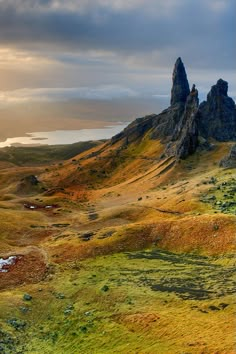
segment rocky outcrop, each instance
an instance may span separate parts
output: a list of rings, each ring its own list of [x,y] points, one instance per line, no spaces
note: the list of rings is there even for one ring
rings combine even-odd
[[[230,151],[228,155],[220,161],[220,167],[227,168],[236,168],[236,144],[232,146]]]
[[[40,182],[35,175],[28,175],[21,179],[17,185],[16,192],[18,194],[33,194],[38,193],[38,192],[43,190],[43,186]]]
[[[151,140],[152,139],[159,139],[164,143],[168,143],[171,139],[176,127],[179,123],[183,114],[185,108],[185,104],[181,103],[179,103],[172,106],[171,106],[162,112],[158,115],[157,115],[153,121],[153,129],[150,135]]]
[[[182,62],[181,58],[178,58],[175,64],[172,77],[172,83],[171,106],[159,114],[158,115],[154,114],[140,118],[138,118],[120,133],[115,136],[111,139],[111,143],[113,144],[121,139],[125,139],[126,143],[136,141],[134,140],[142,138],[144,134],[148,131],[150,132],[150,139],[160,139],[164,143],[168,143],[171,139],[176,127],[179,123],[184,112],[186,100],[190,92],[187,77],[184,66]]]
[[[171,106],[172,106],[179,103],[185,103],[188,96],[190,92],[189,85],[184,65],[181,59],[182,58],[178,58],[175,64],[173,73],[172,78],[173,83],[171,93]]]
[[[178,158],[185,158],[189,155],[193,154],[196,150],[198,145],[198,135],[197,118],[198,104],[199,106],[198,92],[193,84],[193,87],[188,97],[187,96],[187,101],[185,106],[185,110],[179,125],[177,129],[177,133],[175,137],[177,141],[176,147],[175,154]]]
[[[173,155],[179,158],[185,158],[189,155],[195,152],[198,145],[198,137],[197,116],[199,100],[198,97],[198,92],[194,84],[190,93],[187,98],[184,111],[182,116],[179,122],[174,131],[171,142],[167,146],[165,153],[167,155]]]
[[[138,118],[136,119],[130,124],[121,132],[111,138],[111,144],[114,144],[119,141],[123,140],[124,145],[126,145],[134,141],[136,141],[144,137],[145,133],[150,130],[153,126],[153,122],[157,115],[153,114],[154,115],[149,115],[142,118]]]
[[[207,96],[207,100],[201,103],[199,107],[199,118],[198,122],[199,130],[199,134],[205,138],[213,138],[219,141],[223,141],[236,140],[236,110],[235,103],[232,98],[228,97],[228,83],[220,78],[215,85],[211,89]]]
[[[190,94],[189,85],[187,78],[186,72],[181,58],[178,58],[175,64],[172,76],[171,102],[171,106],[154,118],[153,123],[153,129],[152,133],[150,137],[153,139],[161,139],[161,141],[165,143],[169,143],[172,139],[175,133],[176,129],[179,125],[183,116],[188,95]]]
[[[31,175],[24,177],[21,181],[25,183],[29,184],[33,186],[35,186],[39,184],[39,181],[35,175]]]
[[[225,141],[236,140],[236,111],[235,104],[232,98],[228,97],[228,83],[220,78],[216,85],[212,86],[211,90],[207,96],[207,100],[199,105],[198,92],[194,84],[190,93],[186,72],[181,58],[178,58],[175,64],[172,78],[171,101],[171,105],[165,110],[158,115],[154,114],[142,118],[138,118],[125,129],[110,140],[111,145],[122,140],[123,146],[127,146],[130,142],[139,141],[148,134],[150,139],[157,139],[167,146],[164,155],[171,156],[182,159],[194,153],[198,147],[202,149],[211,149],[210,137],[219,141]]]

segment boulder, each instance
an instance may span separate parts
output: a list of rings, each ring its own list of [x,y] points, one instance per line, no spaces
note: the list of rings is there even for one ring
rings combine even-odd
[[[227,168],[236,168],[236,144],[234,144],[231,148],[229,154],[220,161],[220,167]]]

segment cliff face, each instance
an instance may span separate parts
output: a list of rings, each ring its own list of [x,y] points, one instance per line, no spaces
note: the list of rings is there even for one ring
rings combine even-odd
[[[190,91],[186,73],[181,58],[178,58],[176,62],[174,67],[172,79],[173,83],[171,92],[171,106],[166,109],[158,115],[154,114],[142,118],[138,118],[120,133],[115,136],[110,140],[112,144],[116,142],[121,139],[125,139],[125,137],[128,142],[132,142],[140,138],[148,131],[150,131],[150,139],[160,139],[164,143],[168,143],[172,138],[172,136],[176,128],[180,121],[185,109],[185,104]]]
[[[198,105],[199,104],[198,93],[194,85],[189,95],[186,100],[185,109],[180,122],[176,129],[176,131],[173,136],[173,139],[177,141],[176,146],[174,153],[178,158],[185,158],[189,155],[195,152],[198,145],[198,129],[196,117],[197,117]]]
[[[185,114],[186,106],[187,99],[190,93],[189,86],[185,69],[184,65],[181,59],[182,58],[178,58],[175,64],[172,77],[172,84],[170,106],[169,108],[165,110],[154,119],[153,126],[154,128],[152,133],[151,138],[158,139],[158,138],[167,143],[172,140],[173,136],[181,123]]]
[[[199,127],[199,134],[205,138],[211,137],[219,141],[223,141],[236,140],[236,110],[235,103],[232,98],[228,97],[228,83],[220,78],[215,85],[211,89],[207,96],[207,101],[202,102],[199,108],[199,119],[198,123]]]
[[[172,77],[171,104],[166,110],[157,115],[153,114],[142,118],[138,118],[133,122],[122,132],[111,139],[111,144],[123,139],[126,145],[127,143],[142,139],[143,135],[148,132],[151,139],[158,139],[166,145],[165,155],[182,159],[195,152],[199,144],[199,137],[206,139],[212,138],[221,141],[225,141],[236,140],[236,111],[235,104],[232,98],[228,97],[228,86],[227,82],[221,79],[217,81],[216,85],[212,86],[211,90],[207,96],[207,100],[199,105],[198,92],[194,84],[190,92],[186,72],[182,61],[179,57],[175,64]]]

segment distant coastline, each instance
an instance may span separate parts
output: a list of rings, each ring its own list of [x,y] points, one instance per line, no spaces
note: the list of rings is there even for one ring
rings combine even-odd
[[[61,130],[59,129],[51,131],[37,132],[25,133],[24,136],[14,137],[8,138],[4,141],[0,142],[0,148],[8,147],[13,146],[29,146],[52,145],[62,145],[80,142],[95,140],[108,139],[123,130],[130,122],[118,122],[111,124],[107,124],[98,128],[76,129]]]

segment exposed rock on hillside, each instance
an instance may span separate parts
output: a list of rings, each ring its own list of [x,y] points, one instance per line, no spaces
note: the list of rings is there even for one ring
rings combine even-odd
[[[39,183],[39,182],[36,176],[32,175],[28,175],[30,176],[27,176],[21,180],[21,181],[29,184],[33,186],[38,185]]]
[[[113,144],[117,142],[118,141],[123,140],[125,141],[123,141],[125,145],[137,140],[145,135],[145,133],[151,129],[152,129],[153,125],[153,120],[158,116],[154,114],[152,115],[146,116],[142,118],[138,118],[128,125],[124,130],[113,137],[111,139],[111,144]]]
[[[171,106],[163,111],[159,115],[153,114],[142,118],[138,118],[120,133],[115,136],[110,140],[112,144],[122,139],[127,143],[132,142],[143,137],[146,132],[150,132],[150,139],[160,139],[164,144],[170,141],[175,130],[177,125],[180,121],[185,109],[185,103],[190,92],[187,77],[184,66],[182,62],[181,58],[178,58],[175,65],[172,78],[173,82],[171,93]]]
[[[190,91],[186,73],[183,62],[182,62],[181,58],[178,58],[175,64],[172,78],[173,84],[171,92],[171,104],[172,106],[179,103],[185,103]]]
[[[228,97],[227,90],[228,92],[228,83],[220,78],[215,85],[211,89],[207,96],[207,101],[202,102],[199,107],[199,123],[198,121],[199,131],[200,135],[206,138],[211,137],[219,141],[223,141],[236,140],[236,110],[235,103],[232,98]]]
[[[207,101],[204,101],[199,107],[198,92],[194,84],[190,93],[186,72],[181,58],[178,58],[175,64],[172,77],[173,83],[171,91],[171,106],[157,115],[153,114],[142,118],[138,118],[133,122],[123,131],[111,139],[111,144],[121,141],[126,145],[135,141],[140,141],[148,133],[151,140],[159,139],[162,143],[166,145],[165,155],[170,156],[174,156],[177,158],[185,158],[189,155],[194,153],[199,145],[199,142],[204,141],[204,146],[209,147],[210,145],[208,139],[211,138],[221,141],[225,141],[236,140],[236,110],[234,100],[227,95],[228,87],[228,83],[220,78],[216,85],[212,86],[211,90],[207,96]]]
[[[172,148],[172,154],[179,158],[185,158],[189,155],[195,152],[198,145],[198,129],[196,120],[198,108],[199,101],[198,96],[198,92],[195,87],[195,85],[193,85],[192,89],[188,97],[185,105],[185,109],[180,121],[175,130],[172,140],[176,141],[176,144],[174,146],[174,151]],[[169,148],[167,147],[167,153]]]
[[[236,144],[234,145],[233,145],[228,155],[229,156],[227,156],[220,161],[220,166],[226,168],[236,168]]]
[[[181,58],[178,58],[175,64],[172,77],[171,102],[171,106],[158,115],[157,115],[152,119],[153,123],[153,129],[150,135],[150,139],[161,139],[162,142],[167,143],[173,139],[173,135],[181,124],[181,121],[186,118],[185,110],[186,110],[185,104],[190,93],[187,77],[184,66],[182,62]],[[184,114],[185,118],[182,118]]]
[[[16,193],[23,194],[31,194],[38,193],[39,190],[42,190],[43,186],[42,185],[35,175],[28,175],[21,179],[17,186],[17,188]]]
[[[151,140],[152,139],[160,139],[164,143],[168,143],[172,138],[172,136],[176,128],[176,127],[179,123],[184,112],[185,106],[185,104],[181,102],[177,103],[173,106],[171,106],[158,115],[157,115],[153,121],[153,130],[150,135]]]

